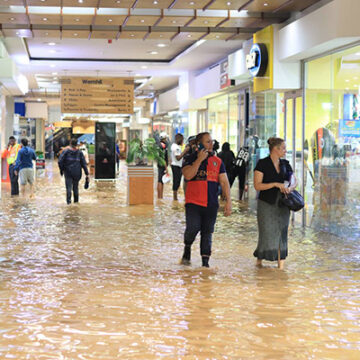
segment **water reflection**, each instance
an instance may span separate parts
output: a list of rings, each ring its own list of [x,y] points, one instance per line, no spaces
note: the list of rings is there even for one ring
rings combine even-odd
[[[212,269],[201,269],[197,241],[194,250],[192,267],[188,268],[178,264],[183,248],[184,212],[183,203],[172,202],[171,186],[166,187],[165,199],[152,206],[126,207],[125,171],[119,182],[91,184],[90,191],[81,190],[80,205],[66,206],[64,181],[57,176],[48,176],[39,182],[35,200],[11,199],[4,188],[0,219],[1,236],[0,249],[0,321],[0,358],[28,359],[160,359],[292,359],[300,355],[304,358],[336,358],[357,359],[360,346],[358,334],[360,319],[359,282],[359,243],[353,239],[340,239],[308,230],[292,229],[289,238],[290,254],[285,271],[280,272],[269,263],[265,269],[255,269],[252,253],[256,244],[257,234],[256,219],[241,205],[235,205],[234,214],[230,219],[219,215],[213,246]]]

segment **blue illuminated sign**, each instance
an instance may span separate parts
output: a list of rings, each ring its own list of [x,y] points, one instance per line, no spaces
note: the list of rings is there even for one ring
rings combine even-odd
[[[268,55],[267,48],[265,44],[257,43],[252,45],[252,47],[249,54],[246,57],[246,64],[247,68],[250,72],[253,77],[261,77],[265,75],[267,69],[268,63]]]

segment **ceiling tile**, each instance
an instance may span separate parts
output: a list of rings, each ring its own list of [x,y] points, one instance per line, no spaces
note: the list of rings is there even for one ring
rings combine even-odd
[[[173,42],[184,41],[186,41],[190,43],[196,41],[205,34],[207,33],[203,32],[182,32],[174,38]]]
[[[63,0],[63,7],[91,7],[97,7],[98,1],[99,0],[80,0],[81,2],[78,0]]]
[[[61,5],[61,1],[59,0],[27,0],[27,5],[30,6],[51,6],[58,7]]]
[[[143,39],[146,34],[146,32],[140,31],[122,31],[120,34],[119,39]]]
[[[179,27],[185,26],[186,23],[192,19],[192,17],[174,16],[165,16],[160,22],[158,25],[159,26],[166,26]]]
[[[174,6],[173,5],[173,9],[202,9],[205,5],[209,3],[210,0],[177,0]]]
[[[93,31],[91,37],[91,39],[106,39],[110,40],[111,39],[115,39],[118,32],[119,31]]]
[[[3,29],[2,31],[5,37],[24,37],[28,38],[32,37],[32,33],[31,30],[27,29]]]
[[[43,38],[50,39],[55,38],[59,39],[60,37],[60,31],[58,30],[33,30],[34,37],[37,38]]]
[[[2,25],[7,24],[28,24],[28,19],[26,15],[26,14],[5,13],[4,13],[0,13],[0,22]]]
[[[93,19],[93,15],[63,15],[63,25],[91,25]]]
[[[63,30],[62,33],[62,38],[65,39],[69,38],[76,39],[86,39],[89,37],[90,31],[88,30]]]
[[[147,39],[156,40],[168,40],[177,32],[153,32],[155,31],[151,32],[147,38]]]
[[[128,21],[126,25],[129,26],[153,26],[155,23],[159,18],[159,16],[152,16],[146,15],[148,16],[130,16]]]
[[[174,0],[139,0],[136,5],[136,8],[140,8],[151,9],[155,8],[160,9],[167,9],[172,2]]]
[[[225,19],[224,17],[198,17],[188,26],[195,27],[214,27],[219,24],[219,23]]]
[[[252,24],[256,21],[260,19],[258,18],[252,17],[248,17],[246,18],[232,18],[228,21],[224,23],[221,27],[247,27]]]
[[[126,17],[127,16],[121,15],[117,15],[113,16],[109,15],[97,15],[95,19],[95,25],[99,25],[116,26],[121,26],[123,23]]]
[[[209,40],[225,40],[231,36],[233,34],[231,33],[221,33],[211,32],[211,33],[207,35],[204,39]]]
[[[29,14],[30,20],[32,24],[51,25],[60,25],[61,18],[60,14]]]
[[[135,0],[100,0],[100,8],[130,8],[133,4]]]

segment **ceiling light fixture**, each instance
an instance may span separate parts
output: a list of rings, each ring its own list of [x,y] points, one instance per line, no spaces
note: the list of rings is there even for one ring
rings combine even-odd
[[[47,32],[46,31],[45,36],[48,36],[50,34]]]
[[[49,42],[48,45],[50,46],[54,46],[57,44],[54,42]]]
[[[268,3],[264,3],[265,8],[267,5],[268,7]]]
[[[168,45],[161,43],[157,44],[157,46],[161,48],[161,47],[165,47]]]
[[[41,98],[38,98],[37,101],[40,102],[41,102]]]
[[[231,4],[231,2],[227,2],[227,6],[230,6]]]
[[[209,23],[206,19],[204,22],[204,24],[208,24]]]
[[[81,20],[78,18],[76,18],[75,21],[78,22]]]
[[[51,82],[54,84],[55,84],[59,83],[56,81]]]
[[[78,3],[83,3],[83,0],[78,0]]]
[[[56,51],[55,50],[51,50],[48,52],[52,53],[56,53]]]
[[[349,82],[349,79],[344,80],[347,82]]]
[[[146,21],[143,19],[141,19],[140,22],[143,23]]]
[[[53,68],[57,66],[55,64],[51,64],[50,67]]]
[[[57,75],[58,73],[57,72],[53,72],[52,75]]]
[[[158,4],[158,1],[154,0],[156,1],[153,1],[153,4],[156,5]]]
[[[76,33],[72,34],[76,37],[78,36],[78,33]]]
[[[216,39],[219,39],[221,37],[218,35],[216,35]]]
[[[10,20],[13,21],[16,19],[13,17],[11,17]]]
[[[156,51],[151,51],[150,54],[152,55],[156,55],[159,53]]]
[[[20,33],[18,32],[16,32],[16,35],[20,35]]]
[[[142,69],[146,69],[149,68],[145,65],[141,66]]]
[[[130,34],[131,38],[132,37],[136,36],[134,34]]]
[[[45,17],[44,16],[43,21],[47,21],[49,19]]]
[[[173,20],[172,23],[175,24],[176,24],[176,20]]]
[[[118,0],[116,2],[117,4],[121,4],[119,3],[122,1]]]
[[[108,19],[108,22],[112,22],[113,20],[112,19]]]
[[[161,34],[158,36],[161,38],[163,38],[163,35]]]
[[[188,4],[192,6],[195,5],[195,2],[192,1]]]
[[[187,37],[190,38],[193,36],[190,34],[188,34]]]

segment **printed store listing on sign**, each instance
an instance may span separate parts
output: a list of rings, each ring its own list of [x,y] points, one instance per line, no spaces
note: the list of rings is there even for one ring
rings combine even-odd
[[[83,78],[73,77],[71,78],[63,78],[61,81],[62,86],[61,91],[61,112],[66,113],[107,114],[133,114],[134,90],[134,82],[133,78]]]

